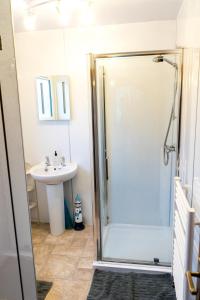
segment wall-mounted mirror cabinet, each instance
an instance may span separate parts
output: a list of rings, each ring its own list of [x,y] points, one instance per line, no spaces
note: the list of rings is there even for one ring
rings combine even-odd
[[[69,78],[66,76],[41,76],[36,78],[37,98],[38,102],[38,106],[39,120],[70,120],[70,106],[69,83]]]

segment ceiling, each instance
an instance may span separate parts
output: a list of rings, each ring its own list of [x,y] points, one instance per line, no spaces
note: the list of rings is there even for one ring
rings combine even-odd
[[[136,22],[143,22],[161,20],[169,20],[176,19],[179,10],[182,2],[182,0],[90,0],[90,11],[92,11],[93,17],[93,24],[96,25],[122,24]],[[88,0],[61,0],[68,3],[69,7],[65,6],[65,11],[70,12],[65,14],[64,22],[60,22],[58,18],[58,12],[56,12],[56,1],[49,0],[51,3],[39,6],[31,9],[31,14],[35,15],[37,19],[35,30],[40,30],[55,29],[65,27],[83,26],[83,22],[80,22],[81,9],[77,7],[72,9],[72,4],[78,1],[82,4]],[[24,17],[28,10],[24,10],[24,6],[20,5],[22,1],[26,1],[26,8],[38,3],[47,1],[46,0],[12,0],[13,4],[14,26],[16,32],[25,31],[27,30],[24,25]]]

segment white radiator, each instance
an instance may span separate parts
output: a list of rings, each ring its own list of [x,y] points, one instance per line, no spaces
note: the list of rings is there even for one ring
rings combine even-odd
[[[189,298],[187,283],[186,274],[185,276],[186,271],[191,270],[192,252],[193,238],[194,216],[194,209],[190,207],[187,199],[180,182],[180,178],[176,177],[175,176],[174,197],[174,232],[173,255],[173,273],[177,300],[188,300]]]

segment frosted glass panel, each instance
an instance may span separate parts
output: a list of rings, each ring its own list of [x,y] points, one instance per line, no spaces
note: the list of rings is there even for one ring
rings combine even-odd
[[[163,146],[174,98],[175,68],[166,62],[158,63],[153,62],[153,56],[105,59],[97,60],[97,87],[100,156],[101,202],[103,256],[113,258],[139,260],[137,253],[141,253],[140,248],[136,249],[136,243],[143,247],[147,247],[147,241],[155,244],[156,237],[159,245],[164,237],[166,245],[163,253],[159,246],[152,249],[152,255],[151,259],[143,253],[141,261],[152,261],[156,258],[163,262],[170,263],[171,255],[171,194],[172,176],[175,172],[174,153],[170,154],[170,160],[166,167],[163,162]],[[168,145],[176,145],[176,119],[174,119],[168,138]],[[121,250],[116,250],[116,239],[121,236],[125,239],[121,246]],[[175,55],[164,56],[175,63]],[[107,166],[107,177],[105,181],[105,158]],[[129,249],[129,252],[123,252],[123,248]],[[115,245],[112,250],[112,244]]]

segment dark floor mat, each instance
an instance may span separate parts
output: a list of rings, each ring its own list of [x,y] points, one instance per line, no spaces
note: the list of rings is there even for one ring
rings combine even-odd
[[[155,274],[133,273],[135,272],[127,273],[108,272],[104,271],[96,270],[93,279],[89,294],[87,299],[90,300],[176,300],[175,291],[173,287],[173,282],[172,278],[170,274]]]
[[[44,300],[46,296],[50,290],[52,286],[52,283],[50,282],[41,281],[37,281],[37,290],[38,300]]]

